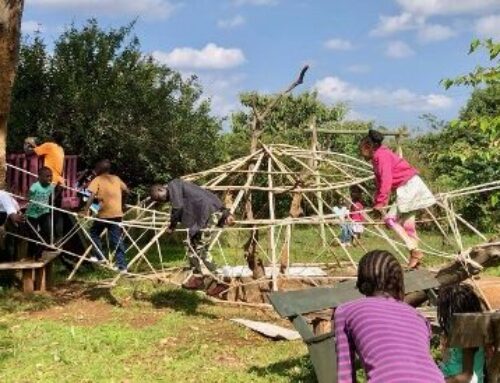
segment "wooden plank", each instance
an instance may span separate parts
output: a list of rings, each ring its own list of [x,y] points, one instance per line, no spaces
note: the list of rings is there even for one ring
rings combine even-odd
[[[294,340],[301,339],[300,334],[296,331],[269,323],[259,321],[255,321],[237,318],[230,320],[244,326],[267,337],[275,339]]]
[[[356,281],[351,279],[350,281],[342,282],[333,287],[320,287],[295,291],[270,293],[269,298],[276,311],[283,317],[288,317],[335,307],[343,303],[363,297],[355,287]],[[413,270],[405,273],[405,289],[407,293],[435,288],[440,285],[433,274],[425,270]]]
[[[42,291],[42,292],[46,291],[46,267],[42,267],[34,270],[35,275],[34,286],[35,291]]]
[[[486,313],[478,313],[454,314],[452,328],[449,341],[451,346],[456,347],[466,348],[481,347],[490,344],[494,344],[498,347],[500,347],[500,332],[500,318],[500,312],[490,312]]]
[[[44,263],[40,261],[19,261],[17,262],[10,262],[0,263],[0,270],[18,270],[31,269],[35,269],[40,268],[44,266]]]
[[[24,269],[22,274],[23,288],[23,292],[28,293],[33,292],[34,290],[34,270],[32,269]]]
[[[39,261],[26,261],[8,262],[0,263],[0,270],[15,270],[32,269],[36,269],[41,268],[45,266],[59,256],[60,252],[51,251],[49,252],[44,252],[42,256]]]

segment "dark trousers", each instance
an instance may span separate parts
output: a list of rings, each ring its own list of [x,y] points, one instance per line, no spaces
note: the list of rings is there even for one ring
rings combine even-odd
[[[46,213],[36,218],[31,217],[27,217],[27,221],[26,225],[28,237],[36,241],[41,242],[50,243],[51,237],[51,222],[52,218],[50,213]],[[41,256],[45,246],[30,241],[28,248],[29,255],[37,259]]]
[[[5,234],[2,245],[0,248],[0,262],[11,262],[16,260],[17,256],[17,247],[18,239],[11,235],[7,234],[7,232],[18,233],[19,231],[19,227],[14,225],[11,221],[7,219],[7,214],[4,212],[0,212],[0,226],[4,226]]]
[[[64,213],[55,209],[53,213],[54,217],[54,240],[58,240],[64,236]],[[55,207],[61,209],[62,207],[63,191],[63,187],[59,185],[55,185],[53,201]]]
[[[95,221],[90,230],[90,235],[94,243],[93,255],[98,259],[102,259],[101,253],[103,253],[100,236],[105,229],[107,229],[111,247],[115,251],[116,263],[119,269],[127,269],[127,264],[125,258],[125,250],[123,241],[122,230],[118,224]],[[117,223],[121,222],[122,218],[106,218],[107,221],[112,221]]]

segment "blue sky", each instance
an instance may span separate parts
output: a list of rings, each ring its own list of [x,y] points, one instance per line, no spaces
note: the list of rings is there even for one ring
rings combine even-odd
[[[297,91],[315,89],[326,103],[347,102],[351,109],[349,118],[369,119],[392,128],[405,124],[413,128],[420,125],[418,115],[432,113],[443,119],[454,118],[470,93],[468,88],[456,88],[446,91],[438,84],[440,79],[464,73],[487,59],[480,55],[467,56],[468,45],[473,37],[493,37],[500,40],[500,0],[213,0],[26,0],[22,29],[25,34],[39,29],[50,43],[69,22],[80,24],[90,17],[96,17],[103,27],[123,25],[138,16],[136,31],[144,51],[153,54],[156,59],[186,74],[197,74],[213,104],[214,114],[223,116],[238,108],[238,92],[250,90],[275,92],[287,85],[295,77],[301,66],[307,63],[311,66],[304,85]]]

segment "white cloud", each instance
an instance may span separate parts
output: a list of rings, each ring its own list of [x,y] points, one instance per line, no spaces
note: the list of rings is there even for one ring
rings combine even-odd
[[[352,50],[354,47],[352,43],[348,40],[343,39],[339,38],[334,38],[327,40],[324,44],[325,48],[329,49],[330,50]]]
[[[278,2],[278,0],[232,0],[233,4],[238,5],[250,5],[263,6],[276,5]]]
[[[425,43],[441,41],[446,40],[456,35],[456,32],[450,27],[438,24],[427,24],[418,30],[417,37],[420,42]]]
[[[337,77],[330,76],[317,81],[314,87],[317,91],[320,98],[327,102],[347,102],[355,105],[366,105],[374,107],[380,107],[397,108],[406,111],[430,111],[448,108],[452,106],[452,99],[446,96],[438,94],[417,94],[406,89],[402,88],[393,90],[389,90],[384,88],[371,88],[363,89],[344,81]]]
[[[371,35],[378,36],[386,36],[397,32],[411,30],[416,29],[425,23],[425,18],[418,16],[418,17],[408,12],[404,12],[399,15],[393,16],[387,16],[383,15],[379,16],[379,21],[377,25],[370,33]]]
[[[405,11],[415,15],[427,15],[425,16],[436,15],[463,14],[471,14],[482,13],[496,9],[500,9],[500,2],[497,0],[397,0],[397,2],[403,9]]]
[[[235,74],[228,76],[222,76],[219,74],[200,74],[199,78],[204,90],[204,97],[210,98],[213,114],[219,117],[224,117],[241,108],[239,101],[239,94],[242,90],[242,83],[245,76],[241,74]]]
[[[496,40],[500,40],[500,14],[492,15],[483,17],[477,20],[475,24],[475,31],[480,37],[491,38]]]
[[[245,57],[241,49],[235,48],[226,48],[220,47],[213,43],[209,43],[203,49],[198,49],[187,47],[176,48],[169,52],[153,51],[153,57],[160,62],[172,67],[177,68],[208,69],[225,69],[238,66],[245,62]]]
[[[415,53],[411,48],[409,45],[402,41],[393,41],[388,44],[386,51],[386,55],[391,58],[400,59],[404,58],[409,57],[415,54]]]
[[[348,72],[355,73],[361,74],[370,72],[371,69],[369,65],[360,64],[357,64],[347,67]]]
[[[32,34],[36,32],[44,32],[45,30],[44,26],[39,22],[38,21],[30,20],[26,20],[28,21],[23,21],[21,25],[21,29],[22,33],[28,34]]]
[[[236,15],[235,17],[227,19],[221,19],[217,21],[217,25],[219,28],[226,29],[230,29],[238,27],[244,25],[246,21],[244,17],[240,15]]]
[[[43,7],[45,9],[65,9],[92,15],[101,14],[112,16],[116,16],[125,14],[135,16],[144,16],[149,18],[162,19],[169,17],[178,6],[174,4],[169,0],[79,0],[27,0],[27,5]]]
[[[353,109],[349,109],[345,117],[345,120],[350,121],[366,121],[374,120],[376,119],[372,116],[364,114],[366,113],[361,113],[358,111]]]

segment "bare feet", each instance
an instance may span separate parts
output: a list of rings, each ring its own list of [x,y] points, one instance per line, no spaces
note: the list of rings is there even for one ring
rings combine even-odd
[[[416,249],[412,250],[411,249],[409,262],[408,264],[408,268],[413,269],[417,269],[419,266],[421,261],[424,256],[422,252],[420,250]]]

